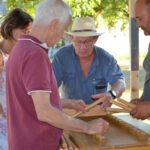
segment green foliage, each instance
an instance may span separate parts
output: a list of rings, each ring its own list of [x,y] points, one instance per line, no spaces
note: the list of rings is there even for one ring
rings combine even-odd
[[[33,17],[34,17],[34,11],[37,5],[41,0],[7,0],[5,5],[6,9],[7,12],[15,8],[21,8],[28,13]]]
[[[115,27],[119,20],[120,23],[121,21],[121,30],[124,30],[126,26],[129,22],[129,15],[128,0],[66,0],[67,3],[71,6],[73,13],[73,18],[75,17],[88,16],[92,16],[96,21],[97,19],[97,25],[101,25],[100,24],[99,22],[103,22],[104,25],[105,23],[108,27],[110,29],[114,27]],[[100,15],[102,19],[103,17],[103,21],[101,20],[100,19],[99,21]]]
[[[128,4],[128,0],[65,0],[70,6],[72,9],[73,14],[73,18],[77,17],[90,16],[94,18],[97,22],[98,27],[100,24],[101,23],[107,25],[110,29],[116,26],[117,22],[121,22],[121,30],[125,29],[125,28],[129,21],[128,16],[129,18]],[[7,0],[6,5],[7,11],[9,11],[17,7],[21,8],[32,15],[34,18],[34,10],[36,6],[41,0]],[[100,15],[102,19],[100,21]]]

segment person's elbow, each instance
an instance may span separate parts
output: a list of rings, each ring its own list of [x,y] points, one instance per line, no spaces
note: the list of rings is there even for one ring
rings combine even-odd
[[[44,110],[39,110],[41,111],[36,112],[37,116],[37,119],[42,122],[47,122],[48,118],[48,112],[45,108]]]
[[[122,84],[122,94],[126,89],[126,85],[124,81]]]

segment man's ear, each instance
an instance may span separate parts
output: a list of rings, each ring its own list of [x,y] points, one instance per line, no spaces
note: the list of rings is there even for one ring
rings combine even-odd
[[[59,19],[55,19],[51,21],[49,25],[49,28],[51,32],[55,32],[57,29],[58,31]]]
[[[96,43],[99,37],[100,36],[95,36],[94,39],[95,42],[93,43]]]
[[[95,41],[97,41],[99,37],[100,36],[96,36],[95,39]]]

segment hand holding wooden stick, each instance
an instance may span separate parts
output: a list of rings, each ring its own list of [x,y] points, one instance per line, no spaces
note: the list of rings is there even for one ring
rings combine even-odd
[[[107,114],[118,113],[123,113],[121,112],[125,113],[128,113],[125,109],[115,108],[108,107],[107,109],[106,107]]]
[[[120,98],[118,98],[117,101],[111,100],[110,101],[111,103],[122,108],[128,112],[130,113],[132,110],[133,109],[137,106],[129,102],[127,102],[127,101]]]
[[[121,110],[116,111],[118,110],[114,111],[116,112],[130,112],[132,109],[131,108],[135,108],[135,105],[124,100],[119,98],[118,101],[122,103],[124,103],[122,104],[119,103],[120,104],[119,107],[124,108]],[[88,111],[93,108],[100,103],[104,101],[103,100],[102,98],[98,100],[86,107],[85,110]],[[83,113],[84,112],[80,111],[76,113],[72,116],[74,118],[79,116],[79,115]],[[113,103],[115,103],[115,105],[119,106],[117,105],[118,103],[116,101],[112,100],[111,101]],[[105,109],[108,110],[109,113],[109,109]],[[125,105],[126,105],[128,106],[124,106],[125,103]],[[130,108],[127,107],[129,106]]]
[[[119,98],[116,100],[124,104],[133,109],[134,108],[137,106],[129,102],[127,102],[127,101],[120,98]]]
[[[99,99],[93,103],[89,105],[84,109],[87,111],[88,111],[93,108],[100,103],[103,102],[103,98],[101,98]],[[72,116],[74,118],[79,116],[79,115],[83,113],[84,112],[80,111],[76,113]]]
[[[131,108],[126,105],[125,105],[122,103],[112,100],[110,100],[110,104],[111,103],[122,108],[128,112],[131,112],[132,108]]]

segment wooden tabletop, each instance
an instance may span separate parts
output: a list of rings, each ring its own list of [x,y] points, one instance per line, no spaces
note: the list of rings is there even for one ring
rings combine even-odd
[[[141,130],[150,135],[150,120],[143,120],[145,121],[135,119],[130,116],[131,115],[125,114],[114,114],[112,115],[132,125],[136,127]]]

